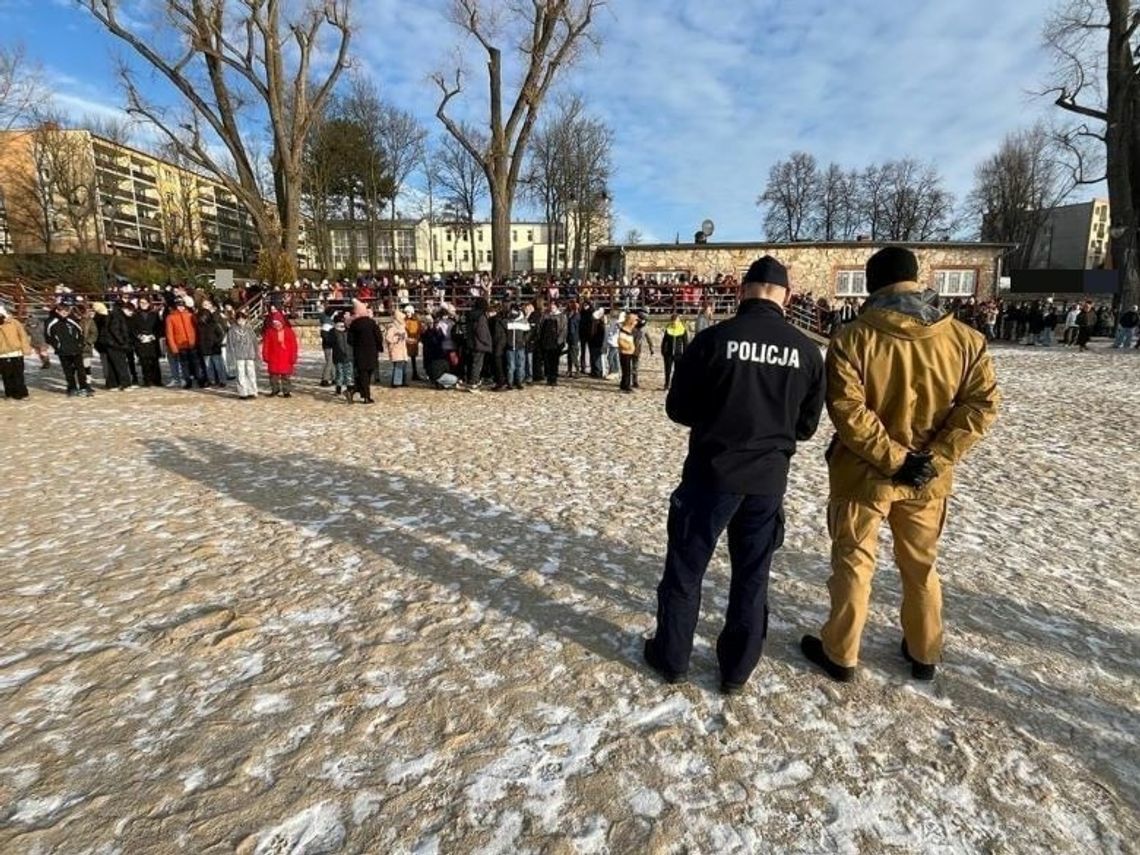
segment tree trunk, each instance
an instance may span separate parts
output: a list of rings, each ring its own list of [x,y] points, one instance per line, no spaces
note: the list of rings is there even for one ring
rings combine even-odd
[[[1140,278],[1138,274],[1136,196],[1138,189],[1134,169],[1140,165],[1135,159],[1137,134],[1136,96],[1133,78],[1135,72],[1128,32],[1131,14],[1129,0],[1109,0],[1106,141],[1107,181],[1109,192],[1112,227],[1123,230],[1121,237],[1112,239],[1113,262],[1119,272],[1122,306],[1137,304],[1140,291]]]
[[[508,187],[508,177],[504,169],[490,184],[492,223],[492,277],[497,280],[510,274],[510,234],[512,201]]]

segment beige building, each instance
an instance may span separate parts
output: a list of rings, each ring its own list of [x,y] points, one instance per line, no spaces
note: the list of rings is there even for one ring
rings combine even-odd
[[[1103,197],[1086,202],[1055,207],[1044,211],[1044,219],[1030,256],[1029,265],[1031,269],[1070,270],[1090,270],[1104,267],[1109,254],[1111,220],[1109,201]]]
[[[49,127],[0,133],[0,198],[4,199],[0,231],[0,252],[32,253],[85,251],[105,254],[168,255],[226,264],[252,264],[259,246],[249,211],[223,185],[182,166],[84,131]]]
[[[632,277],[638,275],[663,281],[698,276],[703,281],[710,281],[718,275],[731,275],[739,279],[755,259],[770,253],[788,267],[793,289],[820,297],[861,297],[866,295],[864,268],[869,257],[886,243],[858,242],[744,243],[672,244],[612,246],[600,248],[595,258],[594,270],[605,275]],[[915,252],[920,264],[920,281],[945,296],[988,298],[996,293],[1002,255],[1010,249],[1009,245],[969,242],[901,243]]]
[[[394,270],[423,273],[475,273],[491,271],[493,263],[491,223],[479,222],[469,226],[465,223],[431,223],[427,218],[384,220],[376,224],[375,240],[370,244],[367,224],[359,220],[354,223],[339,220],[330,225],[331,273],[348,269],[354,254],[353,237],[355,233],[355,268],[359,270]],[[542,222],[521,221],[510,224],[510,269],[517,273],[573,271],[576,260],[580,271],[588,269],[590,264],[586,230],[580,230],[580,252],[572,222],[554,227]]]

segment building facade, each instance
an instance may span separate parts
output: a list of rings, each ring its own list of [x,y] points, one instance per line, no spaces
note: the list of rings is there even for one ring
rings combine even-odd
[[[0,133],[0,191],[6,228],[0,231],[0,251],[23,253],[62,252],[170,256],[224,264],[253,264],[259,245],[250,212],[225,186],[190,169],[85,131],[47,127]]]
[[[600,248],[595,259],[595,270],[604,275],[633,277],[638,275],[660,281],[678,281],[696,276],[707,283],[719,275],[730,275],[739,280],[755,259],[770,254],[787,266],[793,290],[829,299],[866,296],[864,268],[868,258],[887,243],[855,241],[844,242],[670,244],[610,246]],[[916,254],[920,268],[919,281],[947,297],[986,299],[996,294],[1002,257],[1011,247],[1005,244],[964,242],[902,243]]]
[[[431,223],[427,218],[384,220],[375,223],[373,240],[369,240],[369,225],[362,221],[336,221],[329,226],[331,261],[330,274],[351,269],[380,271],[395,270],[412,273],[456,273],[469,274],[491,272],[493,261],[491,223]],[[553,226],[544,222],[521,221],[510,224],[510,268],[514,273],[573,272],[576,267],[581,272],[589,269],[591,249],[583,229],[581,241],[576,243],[573,223]]]
[[[1055,207],[1043,212],[1042,226],[1031,252],[1029,265],[1031,269],[1070,270],[1090,270],[1104,267],[1109,257],[1110,231],[1111,219],[1109,201],[1103,197],[1086,202]]]

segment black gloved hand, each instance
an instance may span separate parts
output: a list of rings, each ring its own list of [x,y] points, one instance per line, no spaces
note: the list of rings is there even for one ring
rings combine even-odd
[[[893,475],[891,479],[894,483],[918,489],[924,488],[937,474],[932,462],[932,455],[928,450],[919,452],[908,452],[905,462]]]

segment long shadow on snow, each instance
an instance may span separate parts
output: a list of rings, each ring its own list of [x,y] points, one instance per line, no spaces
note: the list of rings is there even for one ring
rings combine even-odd
[[[600,657],[647,674],[640,660],[640,629],[628,630],[614,620],[649,625],[662,558],[599,537],[559,530],[557,525],[477,498],[460,495],[389,472],[365,473],[315,458],[286,459],[252,453],[207,440],[147,441],[148,457],[155,466],[229,496],[288,523],[302,526],[348,508],[315,494],[309,503],[284,506],[276,494],[248,478],[250,469],[273,479],[317,483],[335,469],[341,473],[336,490],[359,513],[325,526],[323,532],[355,548],[384,557],[410,573],[442,586],[457,586],[464,597],[527,622],[540,633],[552,632]],[[1129,731],[1134,712],[1099,698],[1083,696],[955,648],[952,666],[943,670],[936,687],[956,701],[1070,750],[1086,764],[1092,757],[1104,762],[1089,769],[1108,772],[1125,790],[1140,791],[1129,779],[1136,764],[1136,739]],[[826,593],[809,602],[780,584],[781,577],[816,586],[826,574],[824,557],[782,550],[775,563],[773,608],[780,621],[814,629],[826,611]],[[1009,629],[1027,607],[1006,597],[947,591],[948,618],[989,636]],[[560,563],[550,582],[574,589],[586,602],[570,602],[524,581],[522,574],[540,569],[554,556]],[[770,636],[765,654],[799,671],[808,670],[791,639]],[[905,671],[895,656],[879,662],[874,643],[866,644],[866,664],[901,675]],[[1037,623],[1019,622],[1015,628],[1042,643],[1050,643]],[[701,632],[717,632],[707,602]],[[1087,629],[1097,637],[1114,636],[1113,630],[1089,624]],[[482,533],[485,520],[495,520],[500,536]],[[1052,613],[1040,608],[1034,620],[1048,621]],[[713,674],[701,675],[702,685],[712,685]],[[418,549],[428,551],[425,560],[413,557]],[[505,522],[512,532],[508,539],[501,536]]]

